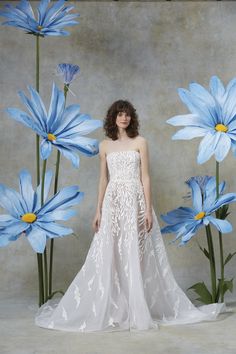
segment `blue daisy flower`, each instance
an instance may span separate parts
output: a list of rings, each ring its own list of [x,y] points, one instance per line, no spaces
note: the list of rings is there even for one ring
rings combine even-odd
[[[176,140],[189,140],[196,137],[203,137],[199,147],[199,152],[197,158],[199,165],[209,160],[213,154],[217,162],[221,162],[227,155],[231,148],[236,157],[236,78],[230,81],[226,89],[218,77],[213,76],[210,81],[210,92],[197,83],[191,83],[188,90],[180,88],[178,91],[181,99],[191,112],[191,114],[175,116],[166,121],[173,126],[182,126],[186,127],[177,132],[172,138]]]
[[[0,16],[4,17],[8,20],[1,24],[16,27],[26,31],[26,33],[35,35],[46,36],[65,36],[69,35],[69,32],[64,30],[63,27],[77,25],[79,22],[75,20],[80,14],[70,13],[74,6],[65,6],[65,0],[59,0],[54,3],[49,8],[50,0],[41,0],[37,6],[37,10],[38,16],[36,18],[30,3],[28,0],[21,0],[19,4],[15,7],[11,4],[5,5],[5,10],[0,10]]]
[[[9,108],[5,111],[9,112],[10,117],[30,128],[43,138],[40,147],[41,158],[44,160],[48,158],[52,151],[53,146],[59,150],[66,158],[72,161],[74,167],[79,168],[79,156],[76,152],[80,152],[87,156],[92,156],[97,154],[99,150],[98,145],[98,140],[86,137],[84,136],[102,126],[102,121],[92,119],[89,115],[80,113],[80,106],[76,104],[65,107],[65,100],[64,93],[58,89],[54,83],[53,86],[50,106],[47,113],[39,93],[31,87],[28,88],[31,94],[31,100],[22,92],[18,92],[22,101],[27,108],[29,113],[20,110],[15,108]]]
[[[41,207],[41,184],[37,187],[36,191],[33,190],[32,183],[32,179],[30,173],[26,170],[22,170],[19,175],[19,193],[12,189],[0,184],[0,206],[4,208],[10,214],[4,215],[0,215],[0,246],[2,247],[19,238],[23,232],[34,250],[39,253],[43,253],[46,245],[46,238],[62,237],[73,233],[72,229],[57,223],[56,221],[65,221],[76,215],[76,211],[70,209],[73,205],[79,204],[82,199],[84,194],[80,192],[78,186],[66,187],[59,191],[51,198],[47,199],[50,188],[52,176],[52,172],[48,171],[45,176],[44,193],[44,203]]]
[[[175,233],[176,235],[175,241],[181,238],[180,244],[182,245],[188,242],[196,233],[201,228],[209,224],[214,225],[221,233],[227,233],[232,231],[232,225],[226,220],[221,220],[211,215],[222,206],[232,203],[236,201],[236,193],[229,193],[222,195],[225,186],[225,182],[222,182],[219,187],[220,197],[216,200],[216,183],[214,177],[210,178],[204,185],[199,185],[198,180],[193,177],[187,183],[192,191],[192,199],[193,207],[180,207],[169,212],[165,215],[161,215],[161,218],[169,225],[160,230],[164,233]]]

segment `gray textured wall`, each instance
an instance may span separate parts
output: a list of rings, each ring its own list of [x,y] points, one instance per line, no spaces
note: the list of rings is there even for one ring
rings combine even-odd
[[[219,75],[225,83],[236,74],[236,39],[235,34],[236,12],[236,2],[186,2],[73,2],[81,15],[80,25],[71,29],[71,35],[66,38],[46,38],[41,41],[41,93],[47,103],[53,79],[59,84],[59,79],[55,74],[55,66],[62,61],[80,64],[81,74],[71,87],[76,96],[69,95],[68,103],[80,103],[82,111],[90,113],[94,118],[103,118],[107,108],[115,99],[126,98],[133,102],[139,113],[141,125],[141,134],[148,139],[150,148],[151,171],[154,206],[158,215],[182,204],[182,196],[188,192],[183,182],[192,175],[203,174],[214,174],[214,160],[200,166],[196,163],[196,154],[199,141],[177,142],[170,141],[175,129],[165,124],[166,119],[176,114],[186,113],[187,109],[181,104],[176,91],[177,87],[187,87],[188,83],[193,80],[205,85],[213,74]],[[55,287],[67,287],[83,263],[93,236],[91,222],[95,211],[99,164],[99,158],[82,158],[80,170],[73,169],[68,161],[62,160],[61,186],[78,184],[85,193],[85,199],[79,207],[79,217],[69,223],[80,237],[69,237],[56,241],[55,256]],[[17,90],[26,90],[27,83],[34,85],[34,58],[35,38],[14,28],[2,27],[0,33],[0,67],[1,111],[8,106],[20,106]],[[14,188],[18,187],[17,173],[24,167],[34,171],[34,133],[8,118],[5,113],[1,113],[0,140],[0,181]],[[36,257],[24,237],[0,251],[0,275],[1,289],[18,293],[37,293],[37,278]],[[208,262],[197,247],[196,239],[205,245],[205,236],[200,234],[188,246],[180,248],[170,243],[172,236],[164,236],[170,261],[177,279],[184,291],[195,282],[209,279]],[[227,180],[229,191],[236,191],[235,172],[235,160],[230,153],[228,157],[222,164],[221,177]],[[236,233],[224,235],[226,251],[236,250]],[[236,257],[227,268],[226,273],[230,278],[236,275]],[[235,215],[236,208],[232,207],[231,221],[236,229]],[[96,138],[103,139],[103,131],[95,133]],[[226,299],[235,298],[236,291],[233,295],[228,295]]]

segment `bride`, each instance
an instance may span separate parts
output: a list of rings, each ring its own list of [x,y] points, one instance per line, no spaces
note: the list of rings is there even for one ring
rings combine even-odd
[[[137,114],[132,104],[127,101],[120,100],[113,103],[108,110],[104,124],[104,128],[107,138],[100,143],[100,155],[101,165],[97,209],[93,224],[95,234],[84,264],[58,304],[49,301],[40,308],[35,319],[36,325],[47,328],[68,331],[88,332],[95,331],[138,330],[157,329],[159,324],[183,324],[215,319],[221,310],[224,304],[214,304],[202,306],[198,308],[194,306],[177,284],[170,268],[157,219],[152,207],[149,171],[148,147],[145,139],[139,135],[138,130],[139,126]]]

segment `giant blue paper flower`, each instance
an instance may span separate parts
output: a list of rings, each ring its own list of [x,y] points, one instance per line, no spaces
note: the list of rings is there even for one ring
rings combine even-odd
[[[186,115],[180,115],[171,118],[166,122],[174,126],[186,126],[174,135],[171,139],[189,140],[196,137],[203,137],[199,147],[198,159],[198,163],[202,164],[208,160],[213,154],[218,162],[222,161],[226,156],[231,148],[236,157],[236,78],[230,81],[228,85],[225,89],[222,83],[218,77],[213,76],[210,81],[210,93],[202,86],[196,83],[191,83],[188,90],[182,88],[178,90],[181,99],[187,106],[191,113]]]
[[[79,203],[83,197],[83,193],[80,192],[78,186],[65,187],[57,193],[51,198],[47,200],[52,177],[51,171],[47,172],[45,177],[44,196],[44,204],[41,208],[41,183],[38,187],[36,191],[33,190],[31,176],[28,171],[22,170],[19,175],[19,187],[20,193],[1,184],[0,185],[0,206],[8,211],[9,215],[0,215],[0,246],[5,246],[11,241],[15,241],[23,232],[34,250],[39,253],[43,253],[46,243],[46,238],[62,237],[71,234],[73,230],[60,224],[55,222],[61,220],[65,221],[69,219],[77,213],[70,208]]]
[[[40,147],[41,159],[47,159],[51,153],[53,145],[67,158],[72,161],[74,167],[79,167],[79,157],[77,152],[80,152],[88,156],[92,156],[98,153],[98,141],[84,136],[102,126],[102,121],[91,119],[90,115],[80,113],[80,106],[75,104],[65,108],[65,98],[63,92],[59,90],[55,84],[53,84],[51,100],[50,106],[48,112],[47,112],[38,92],[30,86],[29,90],[31,94],[31,99],[27,98],[22,91],[18,93],[22,101],[28,109],[29,114],[16,108],[8,108],[7,111],[12,118],[32,129],[43,138]]]
[[[164,233],[175,233],[176,237],[175,240],[181,238],[180,244],[184,244],[190,240],[200,228],[211,223],[222,233],[227,233],[232,231],[232,225],[226,220],[222,220],[214,217],[212,214],[221,207],[236,201],[236,193],[229,193],[222,195],[225,186],[225,182],[222,182],[219,187],[220,197],[216,200],[216,182],[214,177],[211,177],[205,185],[200,186],[197,179],[191,178],[187,183],[192,191],[192,199],[193,207],[180,207],[169,212],[165,215],[161,215],[161,218],[169,225],[160,230]]]
[[[27,0],[21,0],[19,4],[15,7],[10,4],[5,5],[5,10],[0,11],[0,15],[8,19],[7,21],[1,24],[19,28],[26,31],[27,33],[36,35],[45,36],[65,36],[69,35],[69,32],[64,30],[63,27],[68,26],[72,26],[78,24],[78,21],[75,21],[75,18],[79,17],[79,14],[69,13],[75,6],[64,6],[66,0],[59,0],[53,3],[51,7],[48,7],[50,0],[41,0],[37,8],[38,17],[36,18],[33,11],[29,1]]]

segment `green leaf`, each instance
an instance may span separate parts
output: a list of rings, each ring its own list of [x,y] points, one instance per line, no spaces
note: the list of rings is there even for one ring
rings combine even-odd
[[[218,217],[223,220],[227,218],[227,217],[230,213],[228,212],[229,206],[228,204],[223,206],[217,211],[218,213]]]
[[[212,303],[212,296],[208,289],[207,288],[204,282],[200,282],[198,283],[197,283],[188,288],[188,290],[193,289],[198,296],[199,294],[199,298],[197,298],[197,300],[205,304],[209,304]]]
[[[199,242],[198,245],[200,249],[209,260],[209,253],[204,247],[204,249],[200,246]]]
[[[74,231],[71,235],[78,239],[79,239],[79,235],[74,233]]]
[[[226,265],[236,253],[236,250],[233,254],[229,253],[224,262],[224,265]]]
[[[228,280],[224,279],[223,282],[224,283],[223,286],[223,295],[228,291],[230,291],[232,294],[233,290],[233,279],[235,278],[230,279],[232,280]],[[222,281],[221,279],[218,279],[219,283],[219,287],[221,290],[221,285]]]

